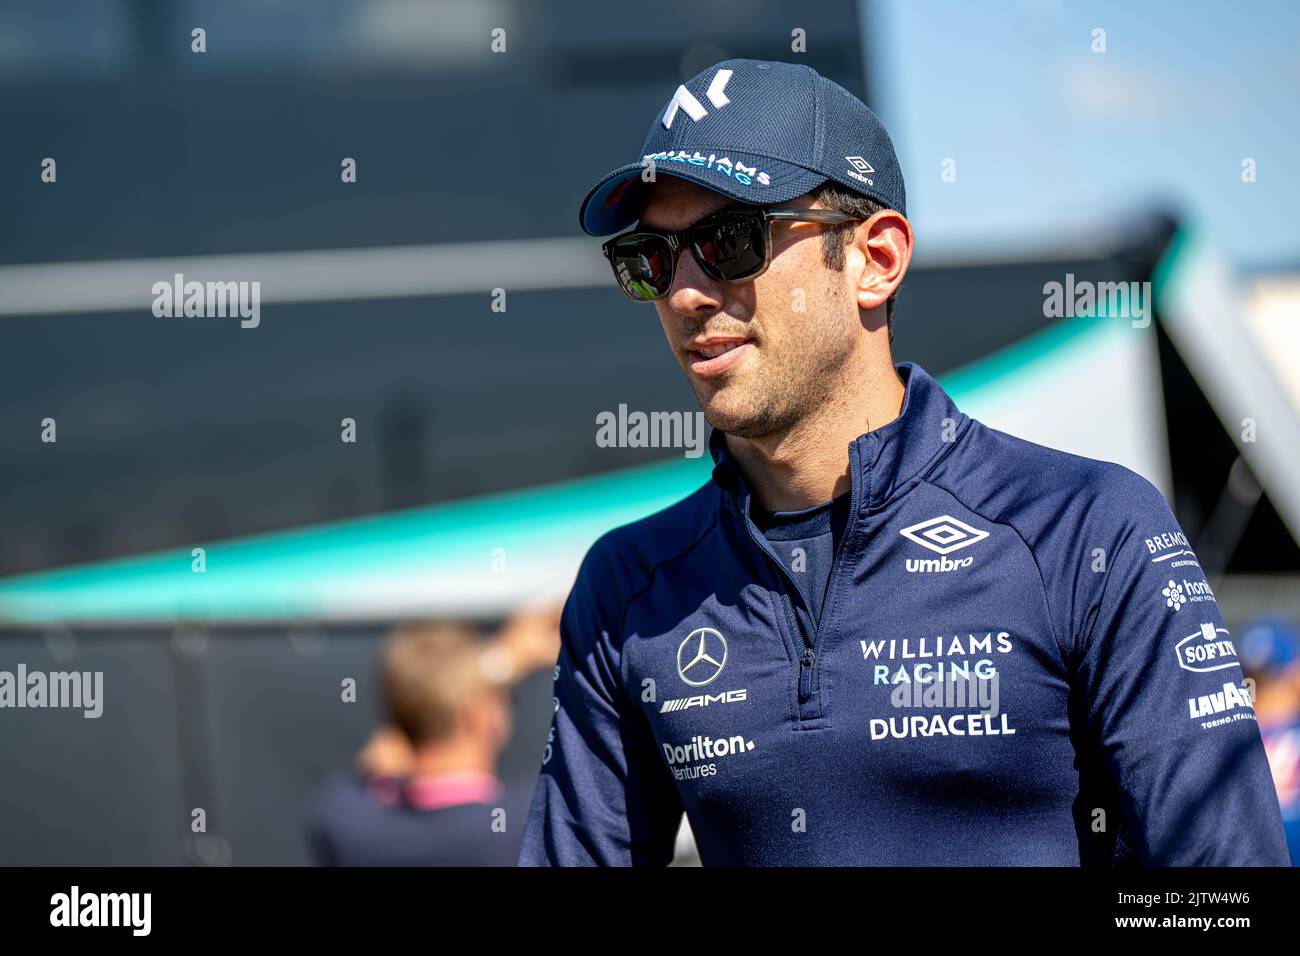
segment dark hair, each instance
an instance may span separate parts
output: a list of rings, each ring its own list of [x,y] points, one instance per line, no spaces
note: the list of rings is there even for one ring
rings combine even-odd
[[[810,193],[825,208],[867,218],[888,207],[835,181],[829,179]],[[829,269],[840,271],[844,268],[846,259],[844,251],[858,223],[848,222],[826,227],[822,233],[823,264]],[[898,292],[897,288],[887,301],[886,310],[888,340],[892,344],[894,336],[893,327],[893,316]]]

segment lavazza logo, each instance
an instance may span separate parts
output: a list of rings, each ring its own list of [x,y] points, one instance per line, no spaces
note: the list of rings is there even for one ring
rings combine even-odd
[[[938,559],[920,559],[908,558],[905,563],[906,571],[914,573],[948,572],[972,566],[974,560],[973,555],[951,560],[948,555],[976,544],[989,536],[989,532],[974,527],[949,515],[942,515],[902,529],[899,533],[909,540],[942,556]]]
[[[1203,729],[1221,726],[1240,720],[1256,720],[1249,688],[1230,682],[1223,682],[1221,690],[1188,699],[1189,719],[1199,720]],[[1202,718],[1215,718],[1203,721]]]
[[[680,644],[677,651],[677,669],[679,677],[684,683],[694,687],[700,687],[711,683],[721,675],[727,661],[728,653],[727,642],[721,633],[713,628],[704,627],[693,630]],[[660,709],[660,713],[668,713],[717,704],[741,702],[747,700],[747,689],[723,691],[713,694],[701,694],[689,697],[665,700]]]

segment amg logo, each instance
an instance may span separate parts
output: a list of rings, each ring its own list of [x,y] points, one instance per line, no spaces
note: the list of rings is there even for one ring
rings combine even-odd
[[[1190,717],[1197,718],[1221,713],[1240,707],[1251,708],[1252,704],[1248,690],[1225,681],[1220,692],[1188,699]]]
[[[677,712],[693,707],[703,707],[716,703],[729,703],[745,701],[747,697],[747,689],[738,689],[715,694],[698,695],[686,698],[665,701],[659,713]]]
[[[916,573],[929,573],[954,571],[958,569],[970,567],[973,562],[973,557],[967,557],[963,559],[955,560],[944,557],[937,559],[907,559],[905,564],[907,572]]]

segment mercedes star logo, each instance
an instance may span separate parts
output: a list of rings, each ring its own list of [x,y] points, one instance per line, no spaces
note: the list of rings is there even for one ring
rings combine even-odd
[[[727,644],[720,632],[712,628],[705,627],[694,630],[680,644],[677,654],[677,666],[680,678],[687,684],[693,686],[702,686],[714,681],[721,673],[727,660]]]

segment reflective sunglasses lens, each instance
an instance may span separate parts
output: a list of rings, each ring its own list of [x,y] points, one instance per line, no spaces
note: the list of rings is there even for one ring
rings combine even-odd
[[[666,294],[671,284],[673,259],[668,241],[664,237],[651,234],[635,233],[618,240],[610,248],[609,258],[619,284],[628,297],[641,301],[650,301]]]
[[[692,248],[701,266],[712,278],[724,281],[737,281],[752,277],[761,270],[766,258],[767,229],[765,220],[760,216],[744,212],[726,214],[713,221],[698,224],[692,234]]]

